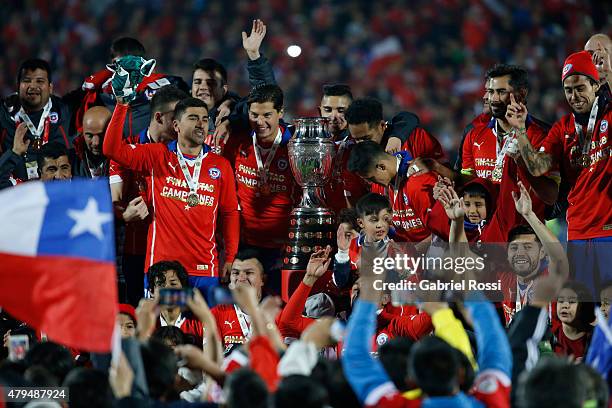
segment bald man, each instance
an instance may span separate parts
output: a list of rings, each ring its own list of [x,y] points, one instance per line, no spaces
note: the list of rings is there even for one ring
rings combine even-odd
[[[600,80],[602,84],[607,83],[609,90],[612,85],[612,41],[608,35],[601,33],[597,33],[590,37],[586,43],[584,49],[592,55],[594,63],[600,76]]]
[[[102,154],[102,145],[105,132],[111,117],[111,113],[106,107],[100,106],[95,106],[86,111],[83,118],[83,134],[78,136],[74,141],[76,157],[73,168],[73,172],[74,176],[90,178],[95,178],[108,176],[109,166],[109,162]]]

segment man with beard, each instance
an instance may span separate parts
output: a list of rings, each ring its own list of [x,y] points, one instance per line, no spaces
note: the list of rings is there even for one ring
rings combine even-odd
[[[531,143],[525,129],[527,110],[523,104],[515,101],[508,107],[510,125],[516,129],[520,153],[530,173],[535,176],[540,176],[552,171],[560,172],[570,185],[568,197],[569,207],[567,212],[569,255],[576,279],[586,285],[591,292],[598,293],[595,284],[612,279],[612,251],[605,247],[612,239],[612,161],[610,157],[612,146],[609,135],[609,124],[612,119],[610,104],[606,99],[596,95],[600,87],[599,76],[590,54],[585,50],[570,55],[565,61],[561,77],[564,93],[572,111],[555,123],[538,151]]]
[[[536,289],[538,278],[544,274],[552,277],[569,275],[569,263],[564,248],[558,239],[540,220],[533,211],[531,198],[524,185],[519,182],[520,196],[513,192],[513,197],[516,209],[530,225],[518,225],[510,231],[508,237],[507,258],[513,273],[502,273],[501,276],[504,299],[503,306],[506,323],[509,325],[515,313],[519,311],[532,300]],[[542,261],[545,257],[549,257],[547,267],[543,268]]]
[[[78,177],[93,178],[108,176],[109,166],[109,162],[102,153],[102,145],[106,129],[111,117],[111,112],[105,107],[99,105],[88,110],[85,114],[83,120],[83,134],[77,137],[74,142],[76,155],[76,159],[73,165],[73,175]]]
[[[0,150],[5,151],[11,150],[16,129],[20,123],[24,123],[27,127],[26,137],[30,138],[31,142],[25,155],[20,158],[13,171],[15,177],[22,180],[38,179],[40,170],[37,164],[38,152],[41,147],[50,142],[59,142],[67,149],[72,147],[72,133],[70,129],[71,113],[68,107],[60,98],[53,95],[52,72],[48,62],[41,59],[30,59],[23,62],[18,71],[18,92],[8,97],[0,107]]]
[[[506,166],[516,166],[505,156],[516,153],[516,147],[513,135],[513,130],[505,116],[513,94],[516,100],[526,102],[529,86],[527,70],[518,66],[500,64],[495,66],[486,73],[486,90],[493,117],[486,126],[478,126],[471,130],[466,137],[463,145],[462,158],[462,174],[469,176],[475,176],[488,179],[499,185],[502,181],[502,175]],[[533,177],[519,164],[517,171],[520,180],[530,188],[536,214],[542,219],[547,205],[552,205],[557,197],[557,185],[555,181],[546,177]],[[533,145],[539,147],[545,137],[549,126],[529,115],[526,121],[527,136]]]
[[[226,270],[230,268],[238,246],[239,232],[239,219],[235,180],[229,163],[223,158],[211,152],[209,147],[203,144],[208,126],[208,112],[204,103],[196,98],[189,98],[179,101],[174,110],[174,127],[179,138],[169,143],[127,144],[122,137],[123,124],[129,107],[121,98],[112,116],[103,145],[104,154],[121,165],[134,171],[148,173],[154,211],[147,243],[147,267],[160,260],[175,259],[183,265],[189,274],[189,283],[206,294],[209,287],[216,286]],[[215,235],[218,220],[222,222],[226,246],[224,270],[220,270]]]
[[[610,85],[612,82],[612,41],[608,35],[601,33],[592,35],[585,45],[584,50],[589,52],[592,55],[593,61],[597,69],[600,79],[601,91],[605,91],[607,93],[607,97],[610,98]]]

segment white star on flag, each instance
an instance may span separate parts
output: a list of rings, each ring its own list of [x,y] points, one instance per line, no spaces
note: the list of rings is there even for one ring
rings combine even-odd
[[[69,235],[72,239],[77,236],[89,232],[101,241],[103,237],[102,225],[112,220],[112,213],[99,213],[97,201],[92,197],[90,197],[85,208],[82,210],[69,209],[67,212],[68,216],[74,220],[75,224],[70,231]]]

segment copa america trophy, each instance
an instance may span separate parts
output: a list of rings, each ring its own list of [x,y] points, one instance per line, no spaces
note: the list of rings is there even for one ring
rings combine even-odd
[[[326,206],[324,188],[332,176],[332,166],[335,153],[335,145],[328,132],[328,119],[320,117],[313,118],[299,118],[294,121],[296,128],[294,135],[288,144],[289,161],[295,181],[303,188],[303,195],[298,207],[294,208],[290,217],[289,239],[285,253],[283,270],[292,271],[304,271],[312,253],[324,248],[328,245],[335,246],[335,237],[336,231],[334,213]]]

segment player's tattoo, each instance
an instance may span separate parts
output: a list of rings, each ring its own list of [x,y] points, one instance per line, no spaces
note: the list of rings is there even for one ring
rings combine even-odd
[[[552,165],[552,156],[544,152],[539,152],[535,150],[527,138],[527,134],[525,129],[518,129],[516,133],[518,138],[521,155],[529,172],[534,176],[540,176],[549,171]]]

